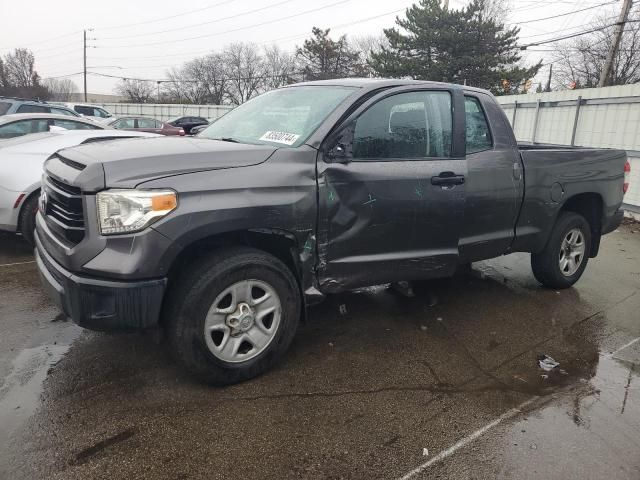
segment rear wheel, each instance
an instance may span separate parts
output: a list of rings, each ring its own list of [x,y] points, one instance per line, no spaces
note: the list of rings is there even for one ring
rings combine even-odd
[[[20,226],[20,232],[26,242],[33,246],[35,245],[35,233],[34,235],[36,216],[38,209],[39,194],[32,194],[24,203],[20,212],[19,224]]]
[[[581,215],[571,212],[563,212],[558,219],[553,229],[548,242],[544,250],[537,254],[532,254],[531,259],[532,270],[536,279],[546,287],[558,289],[567,288],[573,285],[582,275],[587,265],[591,244],[591,232],[589,224]]]
[[[257,376],[272,367],[286,352],[295,334],[300,317],[301,299],[296,280],[290,270],[277,258],[255,249],[241,247],[222,250],[210,256],[196,267],[185,272],[175,283],[176,290],[172,293],[167,310],[168,335],[173,354],[184,367],[205,382],[217,385],[233,384]]]

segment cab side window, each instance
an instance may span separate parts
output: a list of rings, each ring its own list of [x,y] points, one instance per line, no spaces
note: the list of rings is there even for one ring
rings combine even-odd
[[[380,100],[365,111],[355,122],[353,144],[353,160],[416,159],[447,157],[451,155],[452,123],[451,97],[448,91],[417,91],[397,94]]]
[[[493,145],[491,134],[486,117],[479,101],[476,97],[471,97],[465,96],[465,110],[466,132],[466,153],[469,154],[491,149]]]

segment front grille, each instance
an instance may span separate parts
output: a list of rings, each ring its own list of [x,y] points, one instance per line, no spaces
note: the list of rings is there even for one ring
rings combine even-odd
[[[73,245],[77,244],[84,238],[85,228],[81,190],[77,187],[71,186],[51,176],[46,175],[43,187],[46,194],[45,211],[43,212],[49,226],[65,243]]]

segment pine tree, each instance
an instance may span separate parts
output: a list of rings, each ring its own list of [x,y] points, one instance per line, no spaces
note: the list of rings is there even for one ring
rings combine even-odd
[[[521,59],[517,43],[519,28],[507,28],[492,18],[485,18],[485,0],[472,0],[468,6],[459,10],[443,8],[438,0],[421,0],[406,11],[406,19],[396,18],[398,28],[384,29],[390,46],[373,55],[369,64],[378,75],[388,77],[409,77],[417,79],[456,83],[489,89],[495,94],[516,93],[526,81],[534,76],[540,68],[540,63],[528,68],[517,66]],[[504,85],[509,85],[509,91],[505,92]]]
[[[314,26],[312,30],[313,37],[304,41],[303,46],[297,48],[296,55],[299,62],[303,65],[302,72],[306,80],[319,80],[364,75],[365,67],[360,57],[360,53],[354,50],[349,46],[346,36],[341,36],[336,42],[329,37],[330,28],[323,30]]]

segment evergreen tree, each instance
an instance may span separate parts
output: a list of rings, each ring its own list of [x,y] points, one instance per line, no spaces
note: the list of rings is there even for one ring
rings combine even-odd
[[[519,28],[508,29],[496,20],[485,16],[486,0],[472,0],[468,6],[459,10],[443,8],[438,0],[420,0],[419,4],[415,4],[407,10],[405,19],[396,18],[398,28],[384,29],[390,46],[371,56],[370,65],[378,75],[388,77],[409,77],[417,79],[458,83],[488,89],[496,94],[517,93],[527,80],[533,77],[541,67],[540,63],[528,68],[518,67],[521,58],[517,44]]]
[[[297,60],[302,64],[302,72],[306,80],[317,80],[348,77],[353,76],[364,76],[366,68],[361,59],[359,52],[355,51],[349,46],[346,36],[341,36],[336,42],[329,37],[330,29],[323,30],[314,26],[312,30],[313,37],[304,41],[303,46],[296,49]]]

